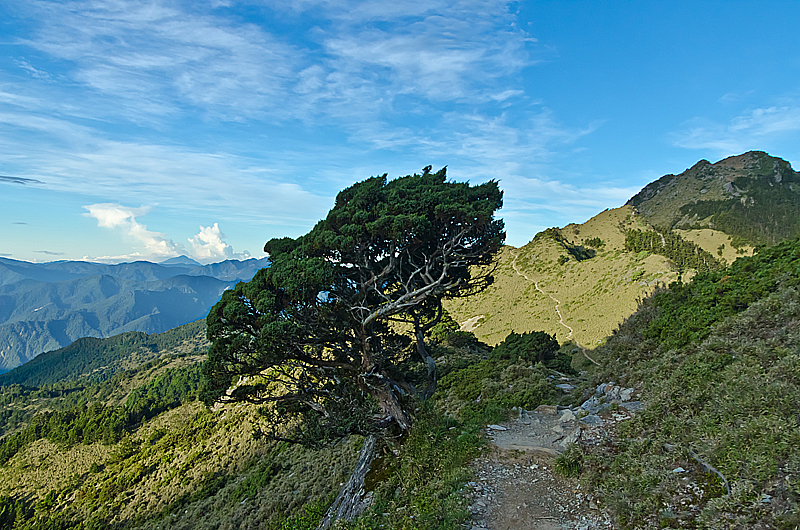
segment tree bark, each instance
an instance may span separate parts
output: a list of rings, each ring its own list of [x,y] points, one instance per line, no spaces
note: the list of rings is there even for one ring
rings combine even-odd
[[[375,435],[369,435],[365,439],[354,470],[350,478],[326,513],[316,530],[328,530],[333,522],[339,519],[350,521],[357,517],[371,504],[373,497],[373,491],[365,494],[364,489],[365,478],[370,469],[370,465],[375,456],[376,440]]]
[[[386,382],[384,387],[373,391],[373,396],[377,398],[382,411],[396,421],[402,430],[406,431],[411,428],[411,422],[408,415],[400,403],[394,391],[390,386],[390,383]]]
[[[422,400],[427,400],[433,395],[437,387],[437,379],[436,364],[434,359],[428,352],[424,342],[424,333],[421,328],[416,331],[416,348],[426,365],[427,375],[426,387],[425,388],[420,395]]]

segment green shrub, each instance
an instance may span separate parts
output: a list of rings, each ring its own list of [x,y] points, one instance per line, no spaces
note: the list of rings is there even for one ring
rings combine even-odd
[[[497,358],[514,360],[519,359],[531,363],[545,362],[554,358],[556,353],[559,349],[559,345],[556,339],[552,336],[542,331],[537,331],[533,332],[526,332],[521,335],[512,332],[499,344],[494,349],[492,353],[492,357]]]

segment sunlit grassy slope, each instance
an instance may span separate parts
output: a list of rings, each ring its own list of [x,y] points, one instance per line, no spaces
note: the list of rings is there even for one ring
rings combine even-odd
[[[288,515],[305,505],[330,503],[330,496],[347,477],[357,457],[360,437],[352,437],[344,443],[314,451],[302,447],[270,442],[253,436],[256,417],[250,407],[233,407],[211,412],[196,401],[158,416],[118,443],[109,446],[98,443],[66,447],[41,439],[27,445],[6,464],[0,474],[0,493],[14,497],[39,500],[41,513],[60,513],[65,521],[94,521],[102,526],[116,524],[128,528],[278,528]]]
[[[571,255],[566,245],[542,233],[521,248],[504,247],[500,255],[495,273],[495,283],[484,292],[470,298],[448,301],[446,307],[457,321],[472,323],[474,333],[482,340],[493,345],[501,341],[512,331],[519,332],[541,330],[555,335],[561,343],[571,339],[588,348],[598,344],[627,317],[634,312],[640,299],[648,294],[660,283],[668,284],[678,278],[668,259],[656,255],[628,253],[624,249],[624,229],[645,227],[628,206],[604,211],[582,225],[570,224],[559,231],[567,243],[592,250],[587,241],[599,238],[603,243],[592,258],[579,261]]]
[[[683,238],[696,244],[716,257],[722,258],[726,264],[730,264],[739,257],[744,256],[749,256],[753,254],[753,247],[749,245],[743,245],[738,249],[731,245],[732,238],[724,232],[718,230],[708,229],[696,229],[690,230],[674,229],[673,231],[677,233]],[[721,249],[722,253],[718,253]]]

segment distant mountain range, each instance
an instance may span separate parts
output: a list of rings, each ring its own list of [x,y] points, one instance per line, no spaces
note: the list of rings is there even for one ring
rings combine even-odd
[[[61,348],[82,337],[105,337],[129,331],[158,333],[205,317],[211,306],[218,301],[223,291],[242,281],[249,281],[259,269],[268,265],[268,259],[230,260],[203,266],[187,257],[179,257],[160,264],[142,261],[112,265],[75,261],[36,263],[0,258],[0,371],[6,371],[26,362],[44,352]]]

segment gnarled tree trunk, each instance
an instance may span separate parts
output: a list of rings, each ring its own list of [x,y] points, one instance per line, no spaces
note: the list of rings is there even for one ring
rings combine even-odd
[[[343,519],[350,521],[357,517],[372,503],[373,492],[364,493],[364,481],[376,452],[376,439],[375,435],[369,435],[365,439],[354,470],[350,478],[326,513],[317,530],[326,530],[338,519]]]

